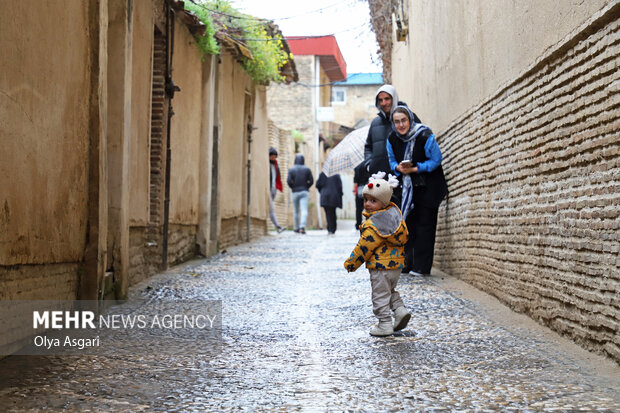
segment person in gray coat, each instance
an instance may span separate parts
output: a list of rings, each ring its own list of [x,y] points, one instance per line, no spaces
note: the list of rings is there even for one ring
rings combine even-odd
[[[314,182],[314,179],[311,170],[305,164],[304,155],[298,154],[295,159],[293,167],[288,170],[287,183],[292,190],[292,195],[294,219],[294,232],[304,234],[306,233],[305,228],[307,220],[307,215],[309,196],[309,190]]]
[[[337,174],[327,177],[322,171],[316,183],[316,187],[320,193],[320,206],[323,207],[326,215],[328,235],[334,235],[337,228],[336,208],[342,208],[342,199],[343,193],[341,176]]]

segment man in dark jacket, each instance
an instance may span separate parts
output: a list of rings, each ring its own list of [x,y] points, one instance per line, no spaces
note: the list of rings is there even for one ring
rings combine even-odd
[[[380,171],[388,173],[391,170],[386,149],[386,141],[392,130],[390,118],[391,110],[399,104],[405,104],[398,101],[398,95],[395,89],[392,85],[387,84],[380,87],[376,95],[375,105],[379,111],[378,115],[375,117],[371,123],[365,146],[365,161],[367,162],[369,175],[375,174]],[[393,200],[400,201],[400,187],[393,192]],[[414,118],[416,123],[422,123],[414,112]]]
[[[342,208],[342,198],[343,194],[341,176],[337,174],[327,177],[322,171],[316,184],[316,188],[320,191],[320,206],[324,208],[326,214],[328,235],[334,235],[336,230],[337,226],[336,208]]]
[[[305,161],[303,155],[299,154],[295,157],[294,166],[290,168],[288,172],[287,183],[292,190],[292,195],[294,218],[294,232],[298,233],[305,234],[305,228],[307,220],[307,213],[309,197],[309,189],[314,182],[313,176],[311,171],[308,167],[304,165]]]

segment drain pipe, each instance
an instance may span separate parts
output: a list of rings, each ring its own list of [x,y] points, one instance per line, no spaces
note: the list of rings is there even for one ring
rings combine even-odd
[[[250,211],[251,189],[251,153],[252,133],[253,129],[251,119],[249,117],[247,125],[247,142],[248,146],[247,157],[247,191],[246,214],[246,242],[250,242],[251,220]]]
[[[165,178],[163,229],[162,254],[162,268],[167,270],[168,264],[168,241],[169,219],[170,189],[171,161],[171,119],[174,114],[172,106],[172,100],[176,91],[180,91],[179,87],[175,85],[172,79],[172,66],[174,43],[175,14],[172,8],[166,3],[167,10],[166,15],[166,51],[165,92],[168,98],[167,135],[166,141],[165,162]]]
[[[314,158],[315,173],[314,178],[316,183],[319,177],[319,152],[320,154],[319,146],[320,146],[318,137],[319,137],[318,111],[320,104],[320,57],[315,55],[315,102],[316,104],[314,114],[315,123],[313,140],[314,140]],[[322,221],[320,203],[320,195],[318,190],[315,185],[317,218],[318,226],[320,229],[322,226]]]

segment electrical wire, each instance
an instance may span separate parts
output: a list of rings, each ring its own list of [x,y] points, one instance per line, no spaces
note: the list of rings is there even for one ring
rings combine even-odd
[[[328,34],[320,35],[296,36],[286,36],[269,39],[263,39],[241,38],[233,38],[240,41],[263,41],[294,40],[300,40],[331,36],[351,31],[365,27],[369,27],[367,22],[360,25]]]
[[[352,0],[344,4],[340,3],[336,3],[322,8],[296,15],[279,18],[268,19],[264,18],[255,17],[247,15],[245,16],[240,16],[227,13],[223,12],[219,10],[213,9],[208,8],[205,4],[197,2],[196,0],[189,0],[194,4],[210,12],[222,15],[233,18],[247,20],[254,20],[258,22],[273,22],[276,20],[286,20],[306,16],[312,14],[318,13],[322,13],[324,10],[338,6],[348,6],[358,1],[356,0]]]
[[[343,4],[344,3],[337,3],[318,9],[311,11],[306,12],[298,15],[291,16],[279,18],[274,18],[271,20],[286,20],[305,16],[310,14],[321,13],[325,10],[331,8],[338,6],[348,6],[358,1],[356,0],[352,0],[348,2]]]

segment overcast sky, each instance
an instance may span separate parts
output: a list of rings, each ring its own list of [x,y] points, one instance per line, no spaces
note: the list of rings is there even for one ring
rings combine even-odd
[[[313,0],[309,1],[291,0],[230,0],[231,5],[240,11],[257,17],[273,19],[280,28],[285,36],[309,36],[334,34],[347,64],[347,73],[368,72],[382,72],[380,61],[376,56],[377,45],[374,33],[371,31],[369,11],[367,2],[362,0]]]

